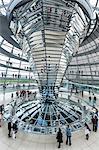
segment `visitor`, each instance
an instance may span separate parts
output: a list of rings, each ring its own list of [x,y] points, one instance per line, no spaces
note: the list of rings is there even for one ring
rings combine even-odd
[[[85,127],[85,132],[86,140],[90,139],[89,138],[90,131],[88,127],[86,125]]]
[[[98,124],[98,118],[95,114],[95,130],[93,131],[97,132]]]
[[[15,108],[16,107],[12,106],[11,113],[12,117],[13,116],[15,115]]]
[[[14,122],[13,125],[12,138],[15,139],[16,138],[16,134],[18,130],[17,126],[17,122]]]
[[[98,118],[98,109],[96,107],[96,112],[95,113]]]
[[[92,121],[93,131],[95,131],[95,118],[96,117],[92,116]]]
[[[89,96],[89,102],[91,102],[91,96]]]
[[[13,122],[13,129],[17,134],[18,129],[17,124],[17,120],[14,124]]]
[[[13,100],[13,94],[12,92],[11,97]]]
[[[76,86],[76,95],[78,92],[78,90]]]
[[[89,90],[89,96],[90,94],[90,88]]]
[[[0,111],[1,115],[3,115],[4,105],[3,103],[0,107]]]
[[[67,146],[69,141],[69,146],[71,146],[71,130],[69,126],[69,124],[66,129],[66,138],[67,136],[66,142],[66,144]]]
[[[0,111],[0,126],[1,128],[2,120],[2,113]]]
[[[96,96],[94,96],[93,101],[93,106],[95,106],[96,102]]]
[[[85,127],[88,128],[89,131],[91,131],[91,130],[87,123],[85,123]]]
[[[89,139],[89,135],[91,130],[87,123],[85,123],[85,132],[86,140],[88,140]]]
[[[60,127],[59,130],[57,133],[57,134],[56,138],[58,143],[59,143],[58,147],[59,149],[61,147],[61,143],[63,143],[63,137]]]
[[[16,138],[16,134],[14,130],[12,132],[12,138],[15,139]]]
[[[83,98],[84,93],[83,89],[81,92]]]
[[[11,137],[11,121],[9,121],[8,124],[8,137]]]

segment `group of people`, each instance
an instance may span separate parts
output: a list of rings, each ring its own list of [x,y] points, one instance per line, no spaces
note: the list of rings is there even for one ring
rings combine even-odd
[[[71,128],[69,126],[69,124],[66,129],[66,145],[70,144],[68,145],[71,146],[71,136],[72,136],[71,132]],[[58,143],[58,148],[62,147],[61,146],[61,143],[63,143],[63,135],[61,129],[59,127],[59,132],[58,130],[56,138]]]
[[[30,97],[31,95],[35,98],[36,98],[37,92],[35,92],[37,91],[33,92],[29,90],[20,90],[22,91],[17,91],[16,94],[16,96],[21,98],[22,97],[26,98],[27,96]],[[12,97],[13,93],[12,92],[11,98],[14,98]]]
[[[13,125],[11,121],[9,121],[8,124],[8,135],[9,139],[11,136],[14,140],[16,138],[16,134],[18,130],[17,126],[17,122],[14,122]]]
[[[98,117],[97,110],[96,112],[92,118],[92,124],[94,133],[95,132],[97,132],[98,124]],[[66,145],[70,144],[68,145],[71,146],[71,136],[72,138],[71,129],[69,125],[68,125],[66,129],[66,134],[65,132],[66,136]],[[63,134],[60,128],[58,129],[60,130],[58,130],[56,138],[58,143],[58,148],[62,147],[61,146],[61,143],[63,143]],[[87,141],[89,138],[89,137],[91,130],[87,123],[85,123],[85,136]]]
[[[95,132],[97,132],[98,126],[98,110],[96,108],[96,112],[93,114],[92,119],[92,130]],[[90,139],[89,138],[90,132],[91,130],[87,123],[85,123],[85,132],[86,140]]]

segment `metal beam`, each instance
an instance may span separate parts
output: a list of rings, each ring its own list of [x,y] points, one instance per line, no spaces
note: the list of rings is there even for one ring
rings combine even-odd
[[[31,72],[33,72],[33,70],[27,70],[20,68],[10,66],[6,65],[0,63],[1,68],[2,67],[9,68],[13,69],[26,71]]]
[[[10,36],[13,35],[13,34],[9,27],[9,23],[6,17],[7,16],[4,16],[0,14],[0,34],[7,42],[16,47],[20,49],[20,47],[18,43]]]
[[[0,47],[0,53],[1,53],[11,58],[17,59],[25,62],[28,62],[28,60],[21,58],[17,56],[16,56],[9,52]]]
[[[99,62],[95,62],[93,63],[87,63],[83,64],[85,63],[79,64],[75,64],[69,65],[69,67],[74,66],[84,66],[95,65],[99,65]]]

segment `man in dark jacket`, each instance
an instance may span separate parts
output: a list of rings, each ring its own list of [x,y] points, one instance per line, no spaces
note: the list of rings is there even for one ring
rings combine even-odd
[[[62,141],[63,143],[63,138],[62,140],[63,136],[62,133],[60,128],[59,127],[59,131],[58,131],[56,139],[57,139],[57,142],[59,142],[58,148],[62,147],[61,146]]]
[[[11,122],[9,120],[8,125],[8,137],[11,137]]]
[[[98,124],[98,119],[96,115],[95,117],[95,132],[97,132]]]

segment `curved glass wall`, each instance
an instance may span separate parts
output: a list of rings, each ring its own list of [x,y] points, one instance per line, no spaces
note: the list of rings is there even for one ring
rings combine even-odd
[[[46,93],[48,97],[49,97],[57,93],[61,84],[68,65],[71,59],[73,53],[75,49],[77,49],[86,36],[88,36],[93,30],[95,26],[96,22],[96,17],[94,13],[93,13],[89,3],[88,4],[85,0],[83,4],[82,1],[79,3],[75,1],[76,2],[65,2],[61,1],[57,2],[53,1],[50,2],[45,0],[46,1],[36,1],[23,3],[23,1],[19,1],[19,3],[15,1],[13,2],[12,3],[9,7],[10,15],[8,12],[8,16],[10,20],[10,27],[22,49],[27,53],[29,57],[33,59],[36,69],[38,76],[38,84],[42,93],[43,97]],[[57,57],[56,54],[56,50],[57,52]],[[80,5],[82,5],[81,9]],[[19,7],[14,7],[17,6]]]

